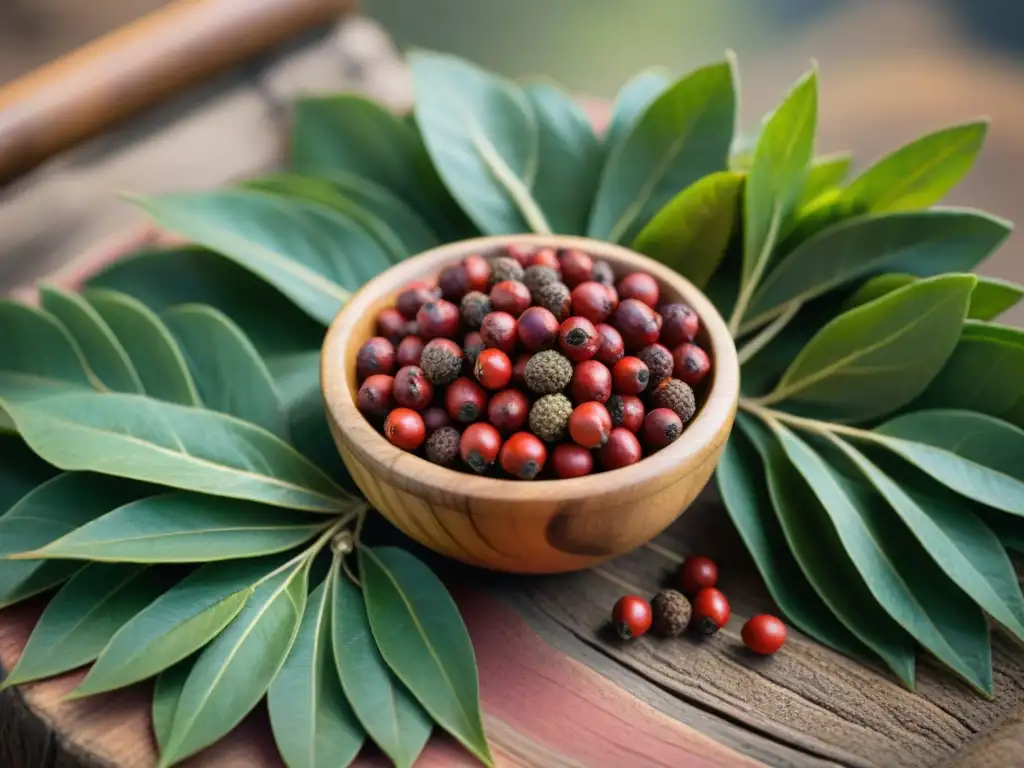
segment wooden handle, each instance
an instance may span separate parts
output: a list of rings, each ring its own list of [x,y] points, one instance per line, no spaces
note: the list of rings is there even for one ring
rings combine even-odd
[[[316,26],[330,21],[356,5],[355,0],[179,0],[0,88],[0,184],[14,179],[53,155],[180,90]]]

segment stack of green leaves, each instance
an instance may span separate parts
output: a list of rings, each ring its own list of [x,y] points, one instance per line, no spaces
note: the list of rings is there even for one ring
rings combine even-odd
[[[153,717],[164,767],[221,739],[266,696],[277,745],[290,768],[346,764],[369,738],[397,765],[412,765],[436,723],[488,764],[473,651],[454,603],[434,574],[407,552],[360,541],[365,507],[333,448],[319,392],[318,359],[323,330],[359,285],[403,258],[453,239],[529,231],[584,235],[629,245],[685,274],[714,299],[738,341],[742,365],[741,413],[718,470],[718,484],[729,513],[782,612],[800,630],[842,653],[887,666],[910,687],[921,648],[985,695],[992,692],[989,620],[1024,641],[1024,601],[1006,550],[1024,547],[1024,398],[1024,333],[993,321],[1024,294],[1022,287],[968,274],[1007,238],[1009,224],[974,210],[932,207],[967,173],[983,141],[985,122],[957,125],[913,141],[847,182],[850,157],[814,155],[818,82],[810,71],[763,122],[750,152],[735,152],[736,72],[731,58],[673,80],[657,71],[645,71],[623,86],[602,139],[567,93],[547,83],[521,86],[445,54],[411,55],[416,107],[410,119],[349,94],[297,102],[288,170],[221,190],[135,200],[156,223],[192,245],[137,253],[95,275],[80,294],[43,287],[40,308],[0,303],[0,452],[0,606],[55,592],[7,686],[93,664],[74,696],[88,696],[156,677]]]

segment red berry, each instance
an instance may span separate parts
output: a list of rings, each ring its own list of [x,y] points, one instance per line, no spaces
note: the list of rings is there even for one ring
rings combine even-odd
[[[423,339],[428,340],[439,337],[451,337],[457,334],[461,318],[458,306],[443,299],[436,299],[423,305],[418,312],[416,320],[419,330],[419,334]]]
[[[416,451],[426,438],[424,421],[418,412],[407,408],[396,408],[389,413],[385,421],[384,428],[385,437],[395,446],[408,451]]]
[[[695,344],[691,343],[684,343],[673,350],[674,367],[673,372],[674,377],[679,379],[692,386],[699,384],[708,374],[711,366],[709,357],[705,351]]]
[[[421,413],[426,429],[427,437],[439,428],[451,425],[451,420],[447,412],[442,408],[434,406],[426,409]]]
[[[385,338],[393,344],[397,344],[403,338],[408,335],[408,322],[404,316],[395,308],[386,308],[378,315],[377,322],[377,335]]]
[[[389,375],[393,373],[395,361],[395,349],[393,344],[385,338],[377,336],[370,339],[361,346],[357,354],[357,377],[361,381],[374,374],[382,374]]]
[[[745,645],[753,652],[763,655],[772,655],[782,648],[787,638],[787,630],[785,624],[777,617],[765,614],[761,614],[750,618],[744,625],[741,631],[741,636]]]
[[[705,635],[712,635],[727,624],[730,616],[730,606],[722,592],[714,587],[702,589],[696,593],[693,602],[693,624],[699,633]]]
[[[478,291],[486,293],[488,288],[490,277],[490,266],[486,260],[482,256],[474,254],[465,258],[463,262],[463,267],[467,275],[468,287],[468,291]]]
[[[626,640],[641,636],[647,632],[651,626],[653,618],[652,610],[648,601],[638,595],[627,595],[617,600],[612,613],[612,622],[616,632],[621,639]]]
[[[555,447],[552,459],[554,471],[558,477],[565,479],[585,476],[593,471],[593,457],[590,451],[576,444],[564,443]]]
[[[643,348],[635,355],[647,365],[650,375],[649,379],[657,382],[672,376],[674,364],[673,354],[669,349],[658,343],[654,343]]]
[[[683,433],[683,422],[675,412],[667,408],[657,408],[646,415],[643,430],[643,439],[648,448],[655,450],[663,448],[673,442]]]
[[[480,334],[486,348],[498,348],[507,354],[511,354],[515,347],[517,339],[517,321],[512,315],[505,312],[492,312],[485,316],[481,324]]]
[[[620,299],[635,299],[641,301],[652,308],[657,306],[660,291],[657,281],[648,274],[640,272],[633,272],[623,277],[616,286]]]
[[[471,379],[462,376],[454,381],[445,392],[445,404],[448,414],[455,422],[468,423],[476,421],[485,410],[487,403],[487,395],[484,389]]]
[[[407,285],[398,296],[396,300],[396,308],[404,317],[410,320],[414,319],[421,306],[426,303],[440,297],[441,293],[438,288],[424,281],[417,281]]]
[[[427,377],[422,369],[416,366],[405,366],[396,373],[394,383],[393,396],[398,405],[416,410],[421,410],[428,406],[433,399],[434,391],[433,385]]]
[[[512,371],[512,365],[507,355],[499,349],[489,348],[480,352],[474,365],[474,376],[486,389],[497,390],[504,388],[511,381]]]
[[[631,432],[636,433],[641,429],[645,416],[645,409],[643,403],[638,397],[631,395],[621,395],[615,394],[609,400],[606,406],[611,414],[614,426],[620,426],[627,429]]]
[[[622,337],[614,327],[604,323],[595,326],[601,338],[601,343],[595,358],[605,364],[611,366],[624,356],[624,346]]]
[[[382,416],[392,409],[394,402],[393,395],[394,379],[391,375],[377,374],[367,378],[360,387],[357,396],[357,405],[360,411],[368,415]]]
[[[604,403],[611,397],[612,382],[612,375],[608,368],[603,364],[595,360],[586,360],[575,366],[569,388],[573,400],[578,403],[593,401]]]
[[[585,252],[578,249],[566,249],[560,253],[560,264],[563,281],[571,288],[590,279],[593,266],[593,259]]]
[[[521,266],[525,267],[529,266],[528,262],[535,250],[529,246],[518,244],[510,244],[505,249],[508,256],[514,258]]]
[[[615,393],[635,395],[644,391],[650,379],[649,368],[637,357],[627,356],[618,361],[612,368],[612,374]]]
[[[500,457],[500,465],[505,472],[523,480],[532,480],[541,472],[547,459],[547,448],[539,438],[528,432],[517,432],[507,440],[501,450]]]
[[[424,345],[423,340],[417,336],[406,336],[399,344],[397,349],[396,358],[398,366],[402,367],[412,365],[419,365]]]
[[[611,432],[607,441],[601,449],[600,453],[602,465],[606,470],[614,470],[634,464],[642,458],[642,450],[639,442],[633,433],[622,427],[614,427]]]
[[[686,594],[693,596],[702,589],[714,587],[717,583],[718,575],[717,564],[711,559],[705,556],[697,556],[687,557],[679,569],[679,580],[682,591]]]
[[[522,313],[531,305],[531,295],[529,289],[521,282],[514,280],[506,280],[496,284],[491,290],[490,297],[493,310],[497,311],[506,312],[517,318]]]
[[[660,325],[652,308],[639,300],[630,298],[620,302],[611,319],[611,324],[620,332],[627,350],[637,350],[657,341],[659,336]]]
[[[596,324],[601,323],[608,319],[617,306],[618,300],[613,290],[609,287],[593,281],[588,281],[579,284],[571,292],[572,309],[574,314],[585,318]]]
[[[445,267],[438,276],[438,285],[445,300],[456,303],[460,301],[465,294],[469,292],[469,277],[464,264],[456,264]]]
[[[526,366],[532,356],[532,353],[524,353],[517,357],[513,365],[512,378],[513,383],[520,385],[525,385],[525,372]]]
[[[475,423],[466,428],[460,441],[460,456],[465,463],[478,474],[484,474],[497,458],[502,444],[500,435],[494,426],[486,423]]]
[[[538,351],[550,347],[554,342],[559,332],[560,325],[554,314],[544,307],[534,306],[526,309],[519,318],[517,324],[517,333],[520,341],[529,351]]]
[[[569,421],[569,434],[576,443],[586,448],[595,449],[607,443],[613,427],[611,417],[606,408],[599,402],[586,402],[576,407],[571,414]]]
[[[564,354],[572,361],[579,362],[592,358],[600,347],[601,339],[592,323],[585,318],[573,316],[569,318],[562,323],[559,330],[559,344]]]
[[[488,405],[488,420],[501,431],[505,433],[517,432],[526,422],[529,414],[530,404],[529,400],[521,391],[514,389],[505,389],[495,394],[491,399]]]
[[[660,313],[663,318],[663,324],[660,341],[669,348],[673,348],[685,342],[693,341],[697,334],[700,326],[699,319],[695,311],[683,303],[676,302],[661,306]]]
[[[542,266],[551,268],[556,270],[560,270],[560,263],[557,257],[555,249],[551,248],[541,248],[526,256],[524,267],[535,266]]]

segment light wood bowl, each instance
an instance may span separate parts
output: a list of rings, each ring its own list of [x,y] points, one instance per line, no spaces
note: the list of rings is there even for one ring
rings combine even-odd
[[[337,316],[326,334],[321,361],[321,380],[331,429],[341,456],[353,478],[371,503],[403,532],[433,550],[469,564],[507,572],[548,573],[582,569],[630,551],[647,542],[682,514],[709,481],[733,424],[739,389],[739,367],[731,334],[710,301],[688,281],[670,269],[625,248],[594,240],[559,236],[519,235],[468,240],[436,248],[391,268],[364,286]],[[699,341],[711,357],[714,371],[698,393],[702,406],[681,437],[664,449],[627,468],[566,480],[523,481],[488,478],[444,468],[391,445],[357,410],[356,355],[360,345],[375,334],[375,318],[382,309],[393,305],[397,294],[408,282],[435,278],[443,267],[474,253],[487,254],[512,243],[536,247],[580,248],[608,261],[618,275],[641,269],[660,281],[662,301],[685,301],[697,311],[703,323]]]

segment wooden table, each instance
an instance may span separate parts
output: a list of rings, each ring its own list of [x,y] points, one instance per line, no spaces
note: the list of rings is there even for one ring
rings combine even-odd
[[[712,490],[651,544],[602,567],[571,575],[527,578],[455,570],[448,574],[478,653],[486,725],[499,765],[508,766],[820,766],[962,766],[999,768],[1024,764],[1024,656],[1001,632],[994,635],[996,699],[986,702],[925,661],[920,668],[916,694],[905,690],[881,670],[863,667],[794,632],[785,650],[774,658],[760,659],[742,649],[738,630],[748,615],[775,609]],[[260,66],[239,67],[160,108],[56,158],[4,191],[0,211],[0,251],[24,256],[17,264],[0,262],[0,284],[9,286],[44,273],[71,285],[100,263],[154,236],[127,209],[97,193],[81,198],[83,191],[116,187],[148,192],[216,184],[275,164],[284,127],[280,105],[298,91],[349,88],[365,91],[398,106],[408,102],[408,80],[385,34],[366,19],[353,18],[300,46],[263,56]],[[150,768],[155,757],[148,716],[149,684],[80,702],[60,701],[84,676],[81,671],[0,696],[0,765],[4,768],[67,768],[86,765]],[[705,553],[718,560],[734,614],[726,629],[704,642],[647,638],[623,645],[611,637],[606,619],[611,605],[623,592],[655,593],[686,554]],[[279,766],[264,711],[258,711],[232,736],[186,764],[193,767]],[[43,605],[37,601],[0,612],[0,668],[12,668]],[[452,740],[435,737],[421,763],[430,766],[473,765]],[[181,163],[185,152],[202,154],[206,163]],[[367,754],[363,764],[383,764],[377,755]]]

